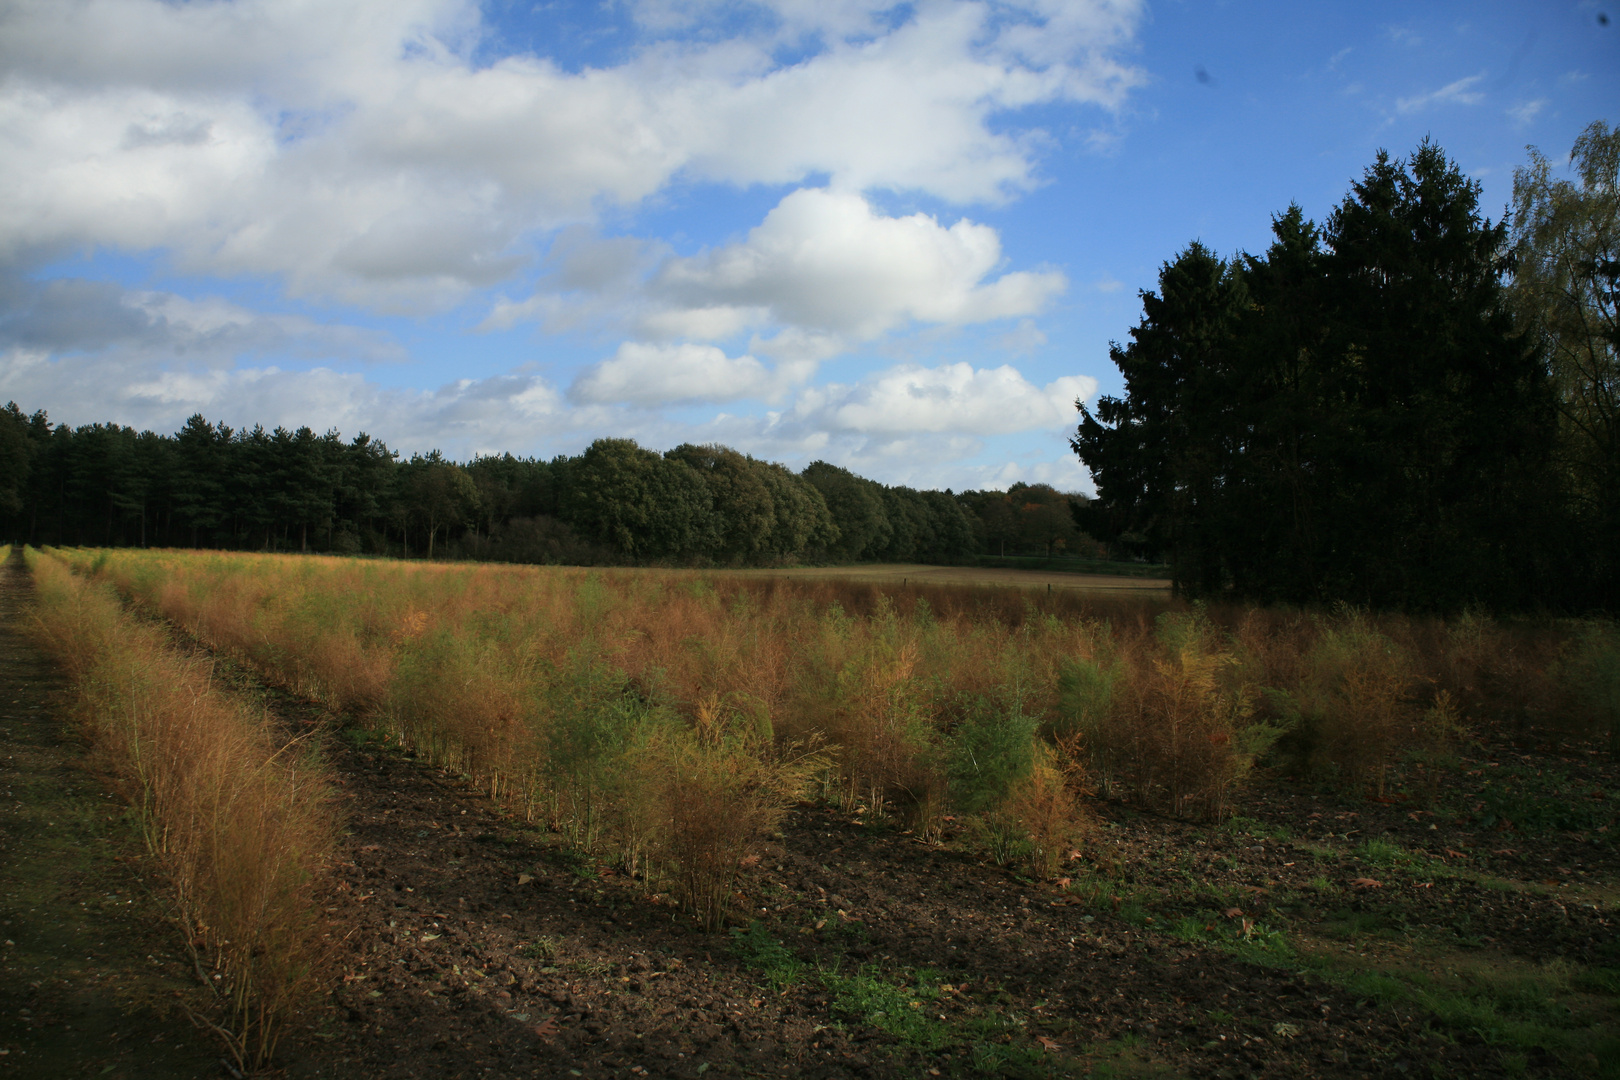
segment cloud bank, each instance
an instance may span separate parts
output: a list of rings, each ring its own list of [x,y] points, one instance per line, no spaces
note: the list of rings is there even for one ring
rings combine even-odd
[[[965,0],[914,5],[862,0],[643,0],[627,5],[633,40],[588,63],[502,48],[500,34],[473,0],[190,0],[14,0],[0,9],[0,389],[32,408],[170,429],[193,410],[229,419],[366,429],[406,446],[482,450],[578,443],[586,434],[729,438],[757,452],[902,455],[976,452],[984,437],[1064,423],[1086,379],[1034,385],[1011,367],[901,365],[838,385],[814,384],[825,360],[930,328],[950,330],[1007,320],[1009,349],[1038,349],[1046,340],[1033,321],[1068,287],[1060,269],[1011,266],[996,229],[973,218],[1037,188],[1052,134],[1016,120],[1034,105],[1116,110],[1147,76],[1130,62],[1141,0]],[[574,371],[468,362],[466,372],[417,371],[414,390],[378,384],[363,365],[415,363],[404,334],[381,328],[442,316],[492,333],[519,327],[601,341],[595,360]],[[698,189],[783,191],[769,211],[720,242],[678,253],[666,237],[633,235],[637,221]],[[162,267],[166,285],[68,275],[48,269],[81,252],[109,252]],[[668,419],[666,408],[737,407],[705,422]],[[935,212],[887,212],[886,201]]]
[[[796,64],[776,63],[770,39],[653,39],[619,66],[568,71],[543,56],[511,55],[480,66],[472,57],[482,29],[478,9],[464,0],[355,0],[344,5],[208,0],[180,5],[148,0],[20,0],[0,12],[0,140],[0,260],[89,243],[133,250],[168,249],[193,273],[274,275],[298,296],[320,296],[388,311],[447,304],[508,277],[525,256],[518,242],[532,232],[595,219],[603,205],[635,206],[678,178],[741,185],[796,184],[823,174],[842,190],[907,189],[956,203],[1006,199],[1036,183],[1035,144],[990,122],[1004,111],[1057,100],[1113,107],[1143,76],[1114,57],[1139,18],[1137,3],[929,4],[892,28],[877,18],[893,6],[841,4],[819,18],[795,3],[774,5],[781,25],[819,34],[824,47]]]

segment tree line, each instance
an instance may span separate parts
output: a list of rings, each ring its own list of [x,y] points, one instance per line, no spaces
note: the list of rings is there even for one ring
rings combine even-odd
[[[1017,484],[1007,491],[953,492],[884,485],[820,460],[798,473],[725,447],[683,445],[660,455],[627,439],[600,438],[579,455],[542,460],[505,454],[455,463],[436,451],[404,458],[365,433],[348,440],[334,430],[234,428],[193,415],[173,436],[112,424],[54,425],[43,410],[27,415],[14,401],[0,413],[0,534],[15,542],[64,545],[153,546],[364,553],[576,564],[655,562],[692,565],[779,565],[797,562],[957,562],[988,555],[1105,557],[1105,548],[1079,531],[1074,513],[1085,499],[1042,485]]]
[[[1578,182],[1555,180],[1540,154],[1516,174],[1510,219],[1494,223],[1479,212],[1480,188],[1428,140],[1404,161],[1382,153],[1320,226],[1294,205],[1274,219],[1268,251],[1223,259],[1196,241],[1161,268],[1157,290],[1142,292],[1143,318],[1111,355],[1124,377],[1125,393],[1085,408],[1071,444],[1096,481],[1099,498],[1081,512],[1087,529],[1102,539],[1168,562],[1182,594],[1420,609],[1615,609],[1620,599],[1620,345],[1620,220],[1616,213],[1620,133],[1599,121],[1582,133],[1571,156]]]

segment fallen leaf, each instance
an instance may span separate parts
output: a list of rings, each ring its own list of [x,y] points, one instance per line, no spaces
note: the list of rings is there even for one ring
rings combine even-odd
[[[1465,853],[1448,848],[1444,850],[1444,857],[1449,858],[1466,858]]]
[[[543,1041],[549,1042],[558,1031],[558,1025],[554,1016],[534,1026],[533,1031],[535,1035]]]
[[[1056,880],[1055,885],[1059,888],[1067,888],[1071,883],[1072,879],[1068,877],[1064,877]]]
[[[1232,907],[1225,910],[1225,917],[1233,919],[1242,917],[1243,913],[1242,910],[1236,907]]]
[[[1037,1036],[1037,1041],[1042,1045],[1044,1049],[1050,1052],[1054,1052],[1060,1049],[1060,1044],[1048,1037],[1044,1036]]]
[[[1301,1030],[1298,1026],[1284,1022],[1279,1022],[1273,1026],[1274,1033],[1279,1036],[1285,1038],[1293,1038],[1299,1035]]]
[[[1351,879],[1349,883],[1353,888],[1377,888],[1382,887],[1382,882],[1369,878],[1362,877]]]
[[[532,876],[528,874],[520,874],[518,876],[518,885],[522,886],[527,884],[534,880]]]

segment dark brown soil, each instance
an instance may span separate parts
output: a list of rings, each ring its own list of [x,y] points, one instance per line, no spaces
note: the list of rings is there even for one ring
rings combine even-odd
[[[815,806],[800,807],[777,848],[749,873],[747,903],[730,935],[704,935],[643,884],[573,855],[459,783],[396,752],[342,746],[332,753],[351,805],[351,863],[339,868],[339,887],[355,931],[321,1054],[292,1070],[310,1076],[654,1075],[889,1076],[1076,1073],[1107,1064],[1119,1074],[1361,1076],[1403,1072],[1496,1075],[1501,1056],[1476,1033],[1432,1023],[1418,1010],[1378,1005],[1296,957],[1267,957],[1254,935],[1279,928],[1331,936],[1336,919],[1364,917],[1430,925],[1461,948],[1613,964],[1615,948],[1605,903],[1577,900],[1576,876],[1613,883],[1616,852],[1601,834],[1536,843],[1537,854],[1494,855],[1502,839],[1436,813],[1331,798],[1273,783],[1235,827],[1204,828],[1109,807],[1091,859],[1077,864],[1066,886],[1022,880],[954,844],[934,845]],[[1564,869],[1557,885],[1523,890],[1370,862],[1355,850],[1369,835],[1470,865],[1551,859]],[[888,983],[933,1024],[919,1038],[842,984],[819,971]],[[777,942],[803,967],[784,989],[769,981]],[[1286,825],[1300,841],[1266,839]],[[1186,918],[1209,940],[1187,940]],[[1608,774],[1586,757],[1570,765]]]
[[[747,870],[733,929],[707,935],[647,884],[578,854],[452,777],[280,694],[258,689],[291,727],[329,727],[328,760],[344,797],[347,830],[326,909],[347,936],[334,946],[332,990],[285,1043],[281,1072],[295,1078],[675,1077],[1121,1076],[1385,1076],[1610,1075],[1595,1051],[1620,1017],[1601,981],[1620,966],[1612,915],[1620,864],[1613,844],[1615,767],[1583,746],[1555,753],[1495,742],[1429,803],[1376,801],[1266,778],[1242,801],[1240,818],[1221,827],[1174,821],[1104,802],[1097,834],[1057,882],[1033,882],[992,864],[959,835],[936,844],[817,805],[796,808],[777,843]],[[1399,987],[1447,988],[1452,973],[1496,973],[1597,972],[1531,1017],[1559,1038],[1504,1043],[1501,1030]],[[110,923],[111,911],[83,909],[84,926],[131,964],[177,950],[148,944],[155,923]],[[17,1002],[0,996],[11,1023]],[[1405,981],[1370,979],[1388,969]],[[111,951],[100,967],[121,970]]]

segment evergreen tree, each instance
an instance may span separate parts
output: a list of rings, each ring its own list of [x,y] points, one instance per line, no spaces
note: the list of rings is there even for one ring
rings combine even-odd
[[[13,537],[19,535],[33,455],[33,445],[29,435],[28,419],[14,401],[9,403],[0,412],[0,521],[8,524]]]
[[[1533,533],[1559,514],[1545,466],[1551,417],[1549,386],[1540,352],[1517,331],[1504,291],[1506,232],[1478,214],[1478,189],[1430,143],[1400,163],[1382,153],[1318,232],[1295,207],[1276,219],[1268,255],[1224,263],[1197,242],[1161,271],[1159,293],[1142,293],[1144,314],[1127,347],[1110,352],[1125,378],[1126,397],[1101,399],[1095,415],[1085,408],[1073,444],[1099,485],[1099,507],[1088,516],[1169,556],[1178,590],[1195,596],[1230,591],[1262,599],[1327,600],[1447,610],[1475,603],[1523,607],[1543,597],[1549,537]]]

